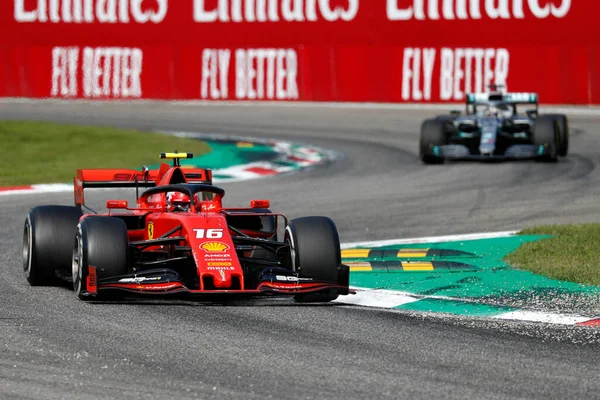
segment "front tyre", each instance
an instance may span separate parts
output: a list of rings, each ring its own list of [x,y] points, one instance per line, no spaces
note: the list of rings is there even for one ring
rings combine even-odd
[[[555,162],[557,161],[559,146],[559,134],[557,121],[551,116],[543,115],[536,119],[533,135],[533,144],[537,146],[538,150],[543,148],[543,155],[538,157],[538,161],[549,162]]]
[[[562,157],[566,157],[568,153],[569,143],[569,128],[567,116],[563,114],[551,114],[545,116],[553,118],[556,122],[558,129],[559,140],[558,141],[558,155]]]
[[[60,282],[56,279],[56,270],[68,271],[71,263],[71,257],[72,241],[76,231],[76,227],[82,214],[81,209],[70,206],[39,206],[31,209],[28,214],[24,223],[23,242],[23,269],[27,280],[31,286],[49,286],[56,285]]]
[[[104,278],[128,274],[128,238],[126,225],[121,219],[110,217],[87,217],[79,224],[72,247],[72,265],[73,287],[75,292],[81,300],[87,300],[92,299],[88,293],[87,280],[90,266],[96,267],[96,281]]]
[[[286,228],[284,240],[290,247],[292,268],[303,278],[312,278],[316,280],[335,284],[339,283],[341,263],[341,254],[339,236],[334,222],[329,217],[302,217],[290,221]],[[312,294],[295,295],[295,300],[302,302],[328,302],[334,300],[338,297],[338,293],[316,293]]]
[[[447,144],[446,124],[449,122],[441,119],[429,119],[431,120],[426,120],[422,123],[420,135],[419,150],[420,157],[423,162],[427,164],[440,164],[444,162],[444,158],[439,155],[439,147]]]

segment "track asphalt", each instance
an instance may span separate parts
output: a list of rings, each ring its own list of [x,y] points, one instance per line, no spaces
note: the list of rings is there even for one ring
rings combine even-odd
[[[5,398],[346,398],[473,398],[482,399],[531,398],[600,398],[598,353],[600,337],[596,329],[455,318],[430,317],[405,311],[376,310],[338,304],[307,306],[284,300],[261,300],[223,304],[212,303],[148,301],[129,304],[85,304],[65,288],[31,288],[21,273],[22,222],[29,207],[45,203],[71,204],[72,195],[56,193],[37,196],[0,197],[0,266],[0,397]],[[332,150],[341,156],[338,161],[302,172],[254,181],[224,184],[226,205],[246,204],[250,198],[270,198],[274,209],[294,217],[313,214],[329,215],[336,221],[343,242],[371,241],[397,238],[514,230],[542,223],[599,222],[600,118],[590,115],[571,117],[571,154],[554,165],[529,162],[483,164],[455,163],[439,166],[423,166],[416,160],[419,122],[436,111],[349,108],[205,105],[80,103],[2,103],[0,118],[43,120],[124,127],[233,134],[311,144]],[[110,195],[104,191],[95,197],[99,205]]]

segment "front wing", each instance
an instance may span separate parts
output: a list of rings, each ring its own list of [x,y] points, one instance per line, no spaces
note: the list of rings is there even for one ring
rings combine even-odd
[[[492,155],[472,154],[467,146],[458,144],[448,144],[450,145],[436,146],[433,149],[434,155],[445,159],[466,160],[488,160],[517,159],[525,160],[526,159],[532,159],[549,154],[548,150],[543,146],[521,144],[509,146],[503,154],[499,155]]]
[[[268,295],[291,296],[299,294],[318,293],[333,293],[343,295],[354,293],[349,290],[349,267],[342,265],[340,277],[341,282],[334,283],[305,278],[298,278],[289,271],[281,271],[265,274],[255,289],[239,290],[201,290],[188,288],[175,271],[167,269],[148,271],[142,273],[96,280],[97,272],[94,266],[88,266],[88,272],[86,290],[82,294],[87,297],[94,298],[101,298],[103,294],[111,292],[121,292],[136,295],[158,296],[171,295],[187,295],[194,296],[217,295],[236,295],[247,296]]]

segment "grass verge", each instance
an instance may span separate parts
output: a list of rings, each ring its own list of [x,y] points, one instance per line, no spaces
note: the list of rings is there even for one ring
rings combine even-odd
[[[0,186],[10,186],[39,183],[64,183],[71,182],[77,168],[133,168],[138,169],[145,164],[155,164],[159,162],[158,153],[177,150],[191,152],[196,156],[209,152],[211,148],[204,142],[187,138],[179,138],[167,135],[103,127],[89,127],[40,122],[0,121],[0,141],[3,150],[0,156]]]
[[[505,259],[511,265],[556,279],[561,280],[600,286],[600,263],[598,259],[600,252],[600,224],[579,224],[577,225],[558,225],[542,226],[524,230],[519,234],[530,235],[553,235],[553,237],[538,241],[526,243],[514,252],[508,255]]]

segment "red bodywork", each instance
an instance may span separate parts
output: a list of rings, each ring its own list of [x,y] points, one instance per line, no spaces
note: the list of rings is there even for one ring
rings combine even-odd
[[[242,293],[246,294],[273,293],[291,294],[316,292],[328,289],[337,289],[348,294],[347,286],[315,281],[309,279],[283,282],[275,280],[258,282],[249,289],[245,284],[244,269],[240,260],[240,253],[250,257],[256,246],[248,246],[242,249],[234,243],[233,237],[241,232],[254,238],[273,240],[277,233],[276,224],[274,231],[264,232],[253,230],[230,230],[228,223],[228,214],[233,213],[237,216],[272,216],[288,222],[284,215],[265,211],[269,206],[268,200],[251,200],[251,208],[222,208],[224,192],[215,186],[211,195],[200,198],[204,192],[198,194],[193,200],[189,212],[166,212],[166,193],[153,193],[152,187],[158,189],[172,185],[199,184],[212,185],[212,175],[210,170],[196,168],[190,169],[163,163],[158,170],[101,169],[93,170],[78,170],[74,182],[75,206],[84,206],[84,188],[138,187],[146,191],[138,197],[136,206],[129,208],[125,200],[109,200],[106,204],[109,212],[102,214],[84,214],[82,218],[92,218],[99,215],[118,217],[128,221],[128,243],[140,246],[146,254],[153,252],[170,257],[176,257],[175,251],[191,254],[196,268],[197,285],[192,287],[177,279],[171,280],[166,277],[147,278],[140,273],[107,281],[96,277],[97,272],[95,266],[88,266],[87,292],[92,296],[105,289],[122,289],[130,292],[160,294],[183,293],[197,294],[218,293]],[[162,243],[163,235],[168,239],[168,243]]]

